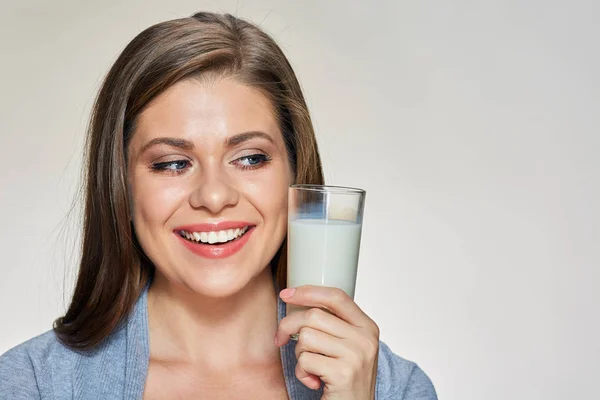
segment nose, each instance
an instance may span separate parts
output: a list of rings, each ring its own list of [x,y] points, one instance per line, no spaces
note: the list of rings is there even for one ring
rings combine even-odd
[[[205,208],[213,214],[217,214],[226,208],[234,206],[238,203],[239,197],[239,193],[230,181],[230,179],[226,174],[216,170],[206,170],[201,172],[201,177],[198,182],[196,189],[190,194],[190,205],[195,209]]]

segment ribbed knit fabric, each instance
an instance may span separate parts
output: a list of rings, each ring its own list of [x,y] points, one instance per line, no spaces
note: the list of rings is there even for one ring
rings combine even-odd
[[[147,291],[144,291],[138,300],[132,313],[125,324],[110,335],[101,345],[89,352],[76,352],[62,345],[51,330],[12,349],[0,357],[0,399],[12,400],[121,399],[142,399],[149,365],[149,349],[147,299]],[[430,380],[417,365],[394,355],[385,343],[380,343],[376,390],[376,400],[437,400],[436,393]],[[283,347],[280,353],[289,400],[320,400],[323,390],[312,390],[304,386],[295,376],[296,359],[294,349],[297,342],[292,341]],[[285,303],[278,301],[278,319],[285,317]]]

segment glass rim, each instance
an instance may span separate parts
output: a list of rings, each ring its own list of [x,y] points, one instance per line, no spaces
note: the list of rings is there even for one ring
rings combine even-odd
[[[290,185],[290,189],[298,189],[315,192],[324,193],[336,193],[359,194],[366,194],[366,191],[363,189],[351,187],[339,186],[329,185],[307,184],[294,184]]]

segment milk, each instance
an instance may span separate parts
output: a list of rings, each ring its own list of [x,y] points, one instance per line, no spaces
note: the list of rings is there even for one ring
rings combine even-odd
[[[297,219],[288,222],[288,262],[287,287],[297,287],[303,285],[316,285],[334,287],[344,290],[350,297],[354,298],[361,234],[361,224],[352,221],[316,219]],[[288,307],[288,312],[296,311],[299,307]]]

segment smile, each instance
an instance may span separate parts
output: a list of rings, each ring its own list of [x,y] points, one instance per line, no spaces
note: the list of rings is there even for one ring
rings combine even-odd
[[[232,256],[243,249],[255,230],[256,226],[248,222],[234,221],[223,221],[223,222],[190,225],[177,227],[173,232],[185,248],[200,257],[212,259],[220,259]]]
[[[215,231],[201,232],[193,232],[182,230],[178,232],[180,236],[192,242],[207,244],[222,244],[234,241],[240,239],[249,230],[249,225],[242,228]]]

